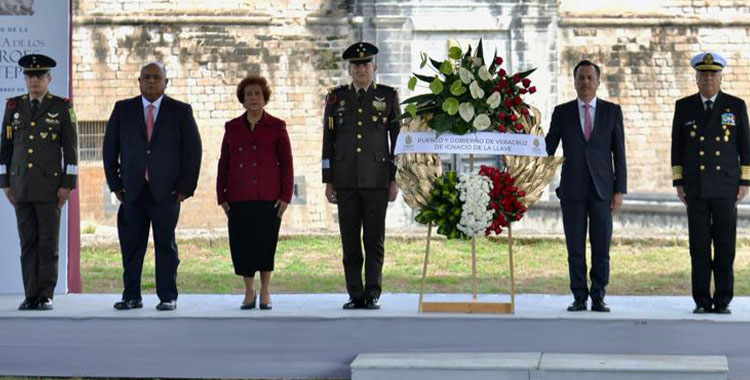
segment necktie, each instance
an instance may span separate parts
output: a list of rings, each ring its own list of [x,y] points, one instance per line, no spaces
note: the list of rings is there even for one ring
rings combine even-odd
[[[150,142],[153,131],[154,119],[154,110],[155,106],[152,104],[147,105],[147,110],[146,125],[147,141]],[[146,181],[150,181],[149,176],[148,169],[148,165],[147,163],[145,173],[145,177]]]
[[[584,104],[584,110],[585,114],[584,119],[584,136],[586,141],[588,141],[592,132],[592,125],[591,116],[589,111],[590,109],[590,105],[588,104]]]
[[[154,112],[155,107],[153,104],[149,104],[147,107],[146,128],[147,126],[146,134],[147,132],[147,141],[149,141],[150,142],[153,131],[154,121]]]
[[[712,104],[713,106],[713,101],[709,99],[705,101],[705,114],[706,120],[707,122],[712,113],[712,108],[713,110]]]
[[[357,98],[360,103],[363,101],[365,92],[363,89],[359,89],[357,93]]]
[[[38,112],[39,106],[39,101],[36,99],[32,99],[31,102],[31,110],[32,118],[35,117],[37,112]]]

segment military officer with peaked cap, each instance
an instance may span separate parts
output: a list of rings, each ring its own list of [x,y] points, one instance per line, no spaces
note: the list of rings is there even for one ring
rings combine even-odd
[[[342,58],[349,62],[348,71],[352,80],[350,84],[331,89],[326,98],[322,156],[322,178],[326,185],[325,194],[329,202],[338,205],[339,224],[343,251],[343,263],[347,288],[350,298],[343,309],[378,309],[384,256],[384,238],[387,203],[396,199],[398,188],[395,181],[394,149],[399,129],[397,119],[401,113],[395,88],[375,83],[373,79],[377,67],[373,60],[378,52],[377,46],[364,42],[357,42],[344,51]],[[364,287],[362,280],[362,270],[363,262],[365,269]],[[365,258],[361,253],[364,242]]]
[[[677,101],[673,120],[671,157],[673,180],[678,196],[687,207],[691,264],[692,293],[696,306],[693,313],[709,313],[730,314],[729,305],[733,296],[733,263],[735,256],[737,216],[737,205],[747,194],[750,183],[750,132],[745,101],[721,91],[722,73],[727,64],[726,60],[717,53],[705,52],[692,57],[691,64],[696,71],[697,93]],[[710,282],[713,273],[715,289],[712,296]]]
[[[3,132],[0,147],[0,186],[15,209],[21,246],[21,267],[26,299],[19,305],[19,310],[50,310],[58,275],[58,243],[60,212],[76,184],[77,172],[77,138],[75,114],[69,100],[48,93],[48,87],[52,78],[49,70],[57,65],[52,58],[39,54],[30,54],[19,59],[18,64],[22,67],[28,93],[7,100],[2,123]]]

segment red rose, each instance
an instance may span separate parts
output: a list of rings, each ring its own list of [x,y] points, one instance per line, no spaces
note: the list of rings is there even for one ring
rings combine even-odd
[[[525,89],[520,89],[519,92],[521,94],[526,94],[528,91]]]
[[[497,116],[500,120],[504,120],[506,116],[506,114],[502,112],[501,112],[497,114]]]
[[[532,94],[534,94],[536,92],[536,88],[537,87],[533,86],[529,88],[529,92]]]
[[[525,195],[525,191],[519,191],[518,194],[520,197],[524,197]]]
[[[531,83],[530,79],[526,78],[524,78],[522,82],[523,86],[527,88],[529,87]]]
[[[517,83],[521,81],[521,77],[520,74],[517,73],[513,75],[512,79],[514,83]]]
[[[498,85],[502,90],[502,88],[506,88],[508,87],[508,83],[507,80],[502,79],[498,84]]]
[[[519,97],[515,97],[513,100],[513,104],[516,106],[518,106],[522,103],[522,99]]]
[[[510,108],[512,105],[512,103],[510,99],[505,99],[504,103],[506,107],[506,108]]]
[[[506,130],[504,126],[502,125],[498,125],[497,130],[502,133],[504,133]]]
[[[523,124],[519,123],[516,123],[515,126],[515,128],[519,131],[523,130],[524,128]]]
[[[529,113],[528,108],[523,108],[522,107],[521,112],[523,115],[528,115]]]
[[[504,77],[508,74],[507,73],[504,69],[500,69],[498,72],[498,75],[502,77]]]
[[[516,122],[518,119],[516,115],[515,114],[511,114],[509,118],[510,121],[512,122]]]
[[[501,65],[503,63],[503,59],[500,57],[496,57],[494,61],[495,64],[497,65]]]

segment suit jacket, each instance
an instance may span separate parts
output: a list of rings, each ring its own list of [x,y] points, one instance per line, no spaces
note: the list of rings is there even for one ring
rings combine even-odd
[[[147,142],[145,117],[141,96],[117,102],[107,124],[103,145],[103,162],[108,185],[111,191],[125,190],[125,202],[136,199],[144,186],[146,168],[148,167],[150,188],[155,201],[164,202],[175,199],[175,192],[190,197],[196,189],[199,175],[202,153],[201,139],[190,105],[164,95],[154,124],[151,141]]]
[[[671,157],[674,186],[683,186],[687,195],[705,198],[724,197],[736,198],[739,185],[750,186],[750,131],[748,125],[748,116],[745,102],[741,99],[719,91],[710,118],[706,120],[704,108],[700,95],[696,94],[680,99],[676,102],[672,130],[672,144]]]
[[[221,155],[219,160],[216,187],[218,203],[241,201],[269,201],[282,200],[288,203],[291,199],[293,190],[293,162],[290,143],[286,128],[285,122],[265,112],[252,132],[245,114],[227,122],[221,148]]]
[[[597,196],[603,200],[610,200],[614,193],[626,193],[627,175],[623,120],[622,112],[619,105],[597,98],[595,118],[589,141],[585,140],[580,121],[579,108],[576,100],[556,106],[553,113],[549,131],[545,139],[548,155],[554,155],[560,141],[562,141],[565,160],[562,166],[560,185],[556,191],[560,200],[582,200],[588,197],[589,176],[592,180]]]
[[[75,114],[69,100],[48,93],[42,101],[36,114],[32,118],[30,101],[28,94],[8,99],[2,123],[2,137],[0,145],[0,188],[10,187],[14,198],[17,202],[58,202],[57,192],[60,187],[71,189],[75,187],[78,172],[77,137]]]
[[[373,83],[359,100],[353,85],[340,86],[331,90],[327,96],[324,114],[324,127],[322,157],[322,175],[324,183],[333,183],[336,188],[387,188],[395,178],[394,150],[400,126],[394,121],[401,113],[396,89],[388,86]]]

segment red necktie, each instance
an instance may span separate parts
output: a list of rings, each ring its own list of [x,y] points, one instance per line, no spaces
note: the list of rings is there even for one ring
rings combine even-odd
[[[147,106],[147,112],[146,123],[147,131],[146,129],[147,137],[147,141],[150,142],[153,131],[154,119],[154,114],[153,112],[155,107],[152,103]],[[148,167],[146,165],[145,177],[148,182],[149,180]]]
[[[592,127],[591,116],[589,112],[590,106],[589,104],[584,104],[585,111],[584,124],[584,136],[586,141],[588,141],[592,132]]]

